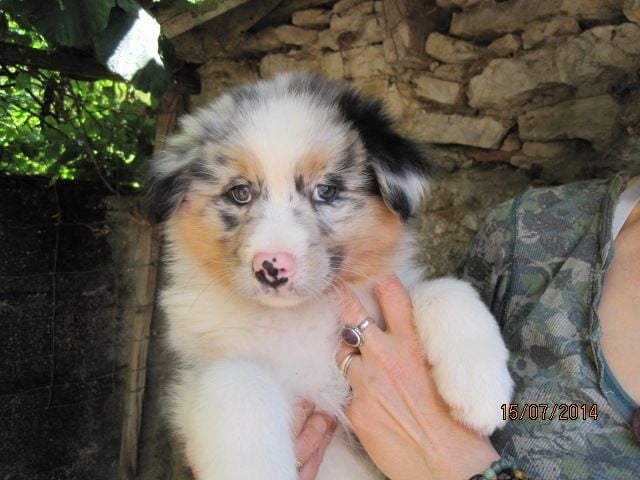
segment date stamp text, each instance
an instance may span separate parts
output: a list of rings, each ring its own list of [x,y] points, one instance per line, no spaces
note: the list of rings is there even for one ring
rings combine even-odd
[[[503,420],[510,420],[514,421],[527,419],[530,420],[552,420],[556,419],[561,420],[597,420],[598,415],[597,408],[597,404],[560,403],[556,404],[542,403],[526,403],[524,404],[512,403],[501,405]]]

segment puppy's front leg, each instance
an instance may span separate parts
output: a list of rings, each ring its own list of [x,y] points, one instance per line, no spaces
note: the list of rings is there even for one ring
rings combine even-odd
[[[434,376],[439,392],[450,407],[454,417],[479,433],[488,434],[504,424],[501,405],[510,402],[512,383],[507,367],[508,353],[495,320],[474,289],[467,283],[455,279],[445,278],[417,284],[411,291],[415,314],[415,321],[427,359],[432,364]]]
[[[297,477],[296,464],[290,430],[292,407],[268,371],[259,365],[248,361],[221,360],[203,369],[187,372],[176,389],[175,416],[174,420],[185,441],[187,454],[199,480],[263,480],[293,480]]]

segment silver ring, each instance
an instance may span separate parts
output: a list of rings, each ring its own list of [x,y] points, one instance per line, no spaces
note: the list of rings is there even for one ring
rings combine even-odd
[[[296,462],[296,468],[297,472],[300,472],[304,466],[304,463],[302,461],[298,460]]]
[[[340,371],[344,377],[347,377],[349,367],[354,358],[359,355],[359,353],[354,351],[355,352],[350,352],[341,362],[339,367]]]
[[[357,327],[347,326],[343,326],[341,329],[341,337],[344,342],[348,345],[356,348],[361,347],[364,343],[364,330],[370,325],[376,322],[370,317],[366,317]]]

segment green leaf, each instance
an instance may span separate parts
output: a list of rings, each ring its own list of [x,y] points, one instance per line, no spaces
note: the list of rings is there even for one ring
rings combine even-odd
[[[17,75],[16,80],[16,86],[17,88],[25,90],[29,88],[31,83],[31,76],[25,73],[22,73],[22,72]]]
[[[10,12],[13,16],[21,19],[31,25],[49,41],[66,46],[91,46],[94,37],[105,29],[108,23],[111,10],[116,4],[114,0],[0,0],[0,9]]]

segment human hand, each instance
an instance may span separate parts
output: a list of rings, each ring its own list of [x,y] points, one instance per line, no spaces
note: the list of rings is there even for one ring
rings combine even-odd
[[[404,287],[395,276],[384,281],[374,290],[388,329],[384,332],[372,323],[364,332],[365,343],[359,348],[361,355],[355,356],[346,374],[352,387],[352,399],[345,412],[356,434],[373,461],[384,474],[392,480],[441,479],[466,479],[484,470],[499,457],[487,438],[477,435],[453,419],[447,406],[439,395],[415,331],[413,320],[413,309],[410,298]],[[342,291],[341,296],[343,305],[342,320],[345,325],[356,326],[369,314],[351,291]],[[337,356],[338,363],[348,354],[356,349],[342,344]]]
[[[299,475],[299,480],[315,480],[326,449],[330,442],[336,427],[336,421],[325,413],[319,412],[314,412],[314,408],[313,404],[307,401],[303,400],[296,405],[296,410],[294,414],[294,422],[292,430],[295,439],[294,446],[297,461],[300,462]]]

